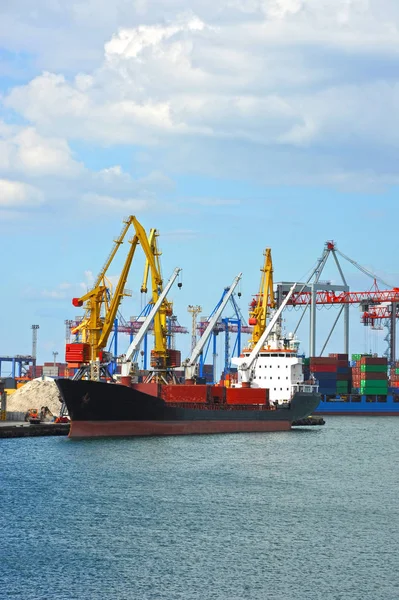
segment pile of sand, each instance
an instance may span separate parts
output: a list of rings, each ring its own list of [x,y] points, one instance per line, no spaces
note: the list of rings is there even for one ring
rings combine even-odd
[[[39,412],[42,406],[48,407],[53,414],[58,416],[61,406],[61,398],[57,387],[54,380],[41,380],[37,379],[29,382],[12,394],[7,397],[7,412],[25,412],[31,408],[36,408]]]

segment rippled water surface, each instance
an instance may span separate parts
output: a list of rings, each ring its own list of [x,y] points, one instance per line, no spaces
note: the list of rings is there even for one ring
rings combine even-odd
[[[0,440],[1,475],[0,486],[0,598],[66,600],[156,600],[256,600],[261,599],[284,600],[399,600],[399,417],[328,417],[325,427],[275,433],[77,441],[60,438],[39,438]]]

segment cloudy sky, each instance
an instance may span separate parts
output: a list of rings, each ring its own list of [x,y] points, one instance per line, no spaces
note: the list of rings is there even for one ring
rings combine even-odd
[[[245,314],[250,295],[257,291],[263,248],[272,246],[276,280],[297,280],[305,276],[322,252],[325,240],[334,238],[341,250],[397,286],[399,281],[397,262],[398,203],[399,5],[395,0],[118,0],[76,0],[68,3],[57,0],[16,0],[0,3],[0,204],[2,264],[1,354],[21,354],[31,352],[31,323],[39,323],[39,360],[51,360],[53,350],[64,353],[64,320],[77,315],[69,300],[87,289],[108,254],[126,215],[135,214],[146,228],[159,228],[165,279],[177,265],[183,268],[183,289],[172,294],[180,324],[190,325],[187,304],[200,304],[207,315],[238,271],[243,271],[241,306]],[[139,293],[142,266],[139,259],[133,264],[129,284],[134,296],[123,307],[125,317],[138,313],[144,300]],[[359,323],[359,313],[354,310],[351,351],[364,351],[372,342]],[[368,289],[371,284],[348,265],[346,272],[353,289]],[[342,351],[340,338],[333,339],[330,351]],[[301,335],[307,348],[307,326]],[[384,350],[382,332],[377,341]],[[187,335],[180,344],[188,348]],[[320,325],[322,334],[329,317]]]

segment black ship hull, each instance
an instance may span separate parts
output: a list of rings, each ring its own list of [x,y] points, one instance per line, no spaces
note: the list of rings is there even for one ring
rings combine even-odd
[[[180,402],[166,402],[160,397],[160,393],[154,393],[154,386],[149,385],[150,393],[144,393],[145,385],[138,389],[130,388],[126,386],[99,382],[60,379],[56,382],[71,419],[70,437],[83,438],[87,437],[110,436],[176,435],[189,434],[268,431],[280,431],[289,430],[293,422],[307,417],[315,410],[320,401],[320,394],[297,392],[287,406],[278,408],[253,404],[242,405],[216,404],[212,405],[184,402],[184,393],[189,398],[190,386],[181,386],[182,393]],[[249,396],[252,391],[248,389]]]

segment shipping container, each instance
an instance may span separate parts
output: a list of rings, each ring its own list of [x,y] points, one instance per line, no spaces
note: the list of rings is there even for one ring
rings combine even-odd
[[[361,361],[361,365],[387,365],[387,358],[366,357],[362,357]]]
[[[58,367],[50,366],[44,366],[43,369],[43,376],[46,377],[58,377],[59,373],[59,369]]]
[[[312,372],[316,373],[323,372],[328,372],[333,373],[337,371],[337,369],[336,365],[330,364],[313,364],[311,368]]]
[[[351,374],[349,373],[338,373],[337,376],[337,383],[341,381],[349,381],[351,378]]]
[[[361,380],[363,381],[374,380],[378,380],[387,381],[387,373],[377,372],[362,372],[361,375]]]
[[[203,403],[206,403],[210,401],[211,397],[211,386],[203,385],[168,385],[162,387],[162,397],[165,402]]]
[[[247,388],[230,388],[232,387],[226,389],[226,400],[227,404],[244,405],[242,404],[259,405],[264,405],[268,403],[269,397],[269,390],[264,388],[251,388],[251,391]]]
[[[368,393],[373,393],[373,391],[375,391],[375,393],[380,393],[374,390],[383,390],[386,391],[388,390],[388,386],[387,384],[383,385],[377,385],[378,382],[368,382],[367,385],[361,385],[360,387],[361,393],[367,394]]]
[[[387,365],[385,364],[362,364],[360,367],[361,372],[372,372],[387,373]]]
[[[330,364],[336,365],[337,361],[336,359],[328,357],[311,357],[310,360],[310,366],[318,364]]]
[[[171,368],[178,367],[182,366],[181,365],[181,352],[177,350],[170,349],[168,352],[167,366]]]
[[[85,343],[73,343],[69,344],[66,344],[66,363],[75,363],[90,362],[90,345]]]
[[[336,381],[337,379],[337,373],[335,372],[316,372],[318,373],[314,373],[316,379],[320,381],[327,380]]]
[[[339,387],[337,384],[337,393],[348,393],[349,389],[349,382],[340,382],[340,383]]]

